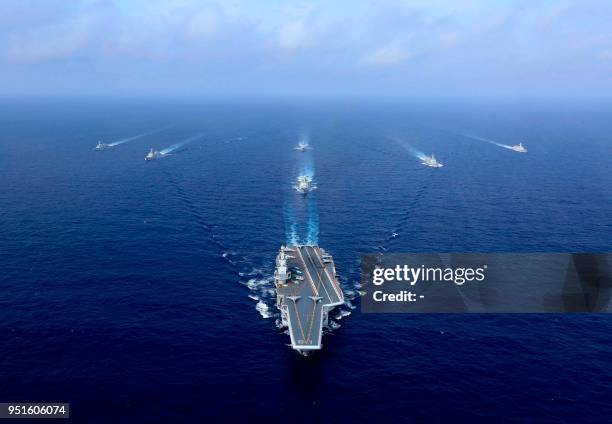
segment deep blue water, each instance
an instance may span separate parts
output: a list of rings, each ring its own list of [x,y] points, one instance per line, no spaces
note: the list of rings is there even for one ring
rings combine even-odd
[[[96,100],[29,100],[0,101],[0,401],[70,401],[72,418],[81,422],[192,422],[215,418],[381,421],[466,419],[472,421],[511,420],[608,422],[612,409],[612,318],[604,315],[368,315],[359,313],[359,299],[355,298],[360,252],[390,251],[491,252],[610,252],[612,241],[612,124],[609,105],[509,104],[405,104]],[[352,300],[340,310],[335,330],[323,337],[324,351],[304,359],[287,347],[288,336],[277,327],[270,279],[278,246],[291,238],[293,229],[301,240],[312,237],[333,254],[343,285]],[[305,166],[312,170],[319,187],[304,202],[291,188],[292,181]],[[147,163],[142,159],[150,147],[161,149],[200,133],[202,137],[161,160]],[[92,150],[98,139],[111,142],[165,126],[171,127],[101,152]],[[435,154],[446,165],[440,169],[424,168],[405,145]],[[523,141],[530,151],[524,155],[460,135],[468,133],[509,145]],[[314,148],[304,155],[291,149],[304,136]]]

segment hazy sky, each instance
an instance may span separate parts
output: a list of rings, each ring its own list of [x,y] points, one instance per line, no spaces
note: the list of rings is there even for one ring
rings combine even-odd
[[[402,97],[429,96],[497,96],[612,97],[612,0],[396,0],[258,1],[136,0],[0,0],[0,94],[75,94],[248,95],[261,96],[290,95],[372,95]]]

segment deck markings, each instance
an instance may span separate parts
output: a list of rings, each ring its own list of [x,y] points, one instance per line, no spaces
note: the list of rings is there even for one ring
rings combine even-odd
[[[305,266],[304,267],[305,273],[307,274],[308,280],[315,293],[315,295],[318,295],[318,291],[315,286],[309,271],[306,263],[299,248],[297,250],[300,257]]]
[[[341,290],[335,278],[332,278],[328,271],[326,266],[322,259],[322,254],[320,253],[320,249],[319,247],[319,252],[318,259],[322,266],[324,271],[331,282],[335,290],[338,300],[338,301],[342,300],[343,296],[340,295],[341,291]],[[331,298],[330,296],[330,300],[331,302]]]
[[[314,268],[318,278],[317,291],[316,295],[317,295],[323,280],[319,270],[316,266],[307,248],[306,248],[306,253],[311,264]],[[313,310],[310,321],[309,332],[309,338],[310,338],[314,322],[317,303],[318,302],[314,301]],[[325,285],[322,285],[329,299],[331,299]],[[308,266],[305,261],[304,263],[305,267],[309,267]],[[321,307],[321,315],[323,314],[322,305]]]
[[[311,340],[313,326],[314,322],[317,303],[316,301],[313,301],[313,308],[310,319],[308,335],[308,340]],[[315,296],[318,296],[319,288],[320,290],[321,280],[320,275],[318,275],[319,278],[317,286],[315,290]],[[305,248],[306,252],[311,263],[312,265],[312,260],[308,251],[308,248]],[[308,264],[304,260],[304,264],[306,271],[308,268]],[[317,271],[316,267],[315,266],[315,271]]]
[[[297,301],[293,300],[293,309],[287,305],[288,323],[295,349],[308,349],[319,348],[321,336],[323,332],[322,325],[326,305],[336,305],[342,302],[342,295],[338,293],[338,281],[331,277],[330,272],[334,272],[333,262],[327,267],[322,258],[322,248],[307,246],[296,246],[291,250],[293,254],[290,258],[297,262],[293,265],[301,272],[296,271],[295,282],[292,277],[291,284],[282,284],[276,288],[294,295],[302,296],[302,300],[308,298],[313,300],[312,308],[303,302],[298,306]],[[331,291],[325,286],[330,284],[334,285]],[[314,327],[315,319],[319,323],[319,328]],[[321,290],[323,284],[323,297],[320,296]],[[315,345],[314,337],[319,337]],[[295,329],[296,322],[299,330]],[[302,322],[302,316],[306,320]]]
[[[305,341],[306,341],[306,339],[304,333],[304,332],[297,307],[297,301],[293,301],[293,303],[300,330],[302,336],[302,340]]]
[[[308,332],[308,340],[312,345],[312,341],[311,339],[313,326],[316,309],[317,304],[318,302],[313,300],[313,308],[311,316],[310,324]]]
[[[317,272],[319,279],[319,285],[320,285],[322,280],[321,275],[310,255],[310,254],[307,249],[306,251],[306,255],[307,253],[309,259],[312,266],[314,266],[316,272]],[[326,288],[324,284],[323,287],[326,293],[329,300],[332,301],[332,297],[328,295],[330,294],[329,293]],[[306,268],[308,268],[307,264],[305,262]],[[316,294],[318,295],[318,288]]]

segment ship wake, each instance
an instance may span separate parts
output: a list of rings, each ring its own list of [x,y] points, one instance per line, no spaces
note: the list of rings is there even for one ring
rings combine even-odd
[[[108,144],[109,147],[113,147],[130,142],[131,141],[139,139],[149,135],[151,135],[161,131],[167,128],[168,127],[162,127],[164,128],[160,128],[153,130],[144,132],[130,137],[119,140],[116,141]]]
[[[208,223],[200,208],[194,203],[189,195],[184,191],[182,185],[163,167],[164,172],[168,180],[175,190],[177,198],[183,205],[192,218],[192,222],[204,232],[208,243],[212,244],[216,249],[220,258],[226,262],[231,270],[235,273],[238,282],[248,288],[249,292],[248,297],[255,302],[255,308],[264,319],[274,318],[280,322],[280,314],[275,306],[276,293],[274,287],[274,276],[270,272],[274,266],[272,262],[257,266],[255,261],[229,248],[215,231],[213,226]]]
[[[286,234],[285,241],[287,245],[295,245],[300,244],[313,245],[317,245],[319,241],[319,216],[317,204],[314,198],[308,198],[307,215],[301,220],[297,219],[294,213],[294,208],[290,205],[286,205],[284,209],[285,230]]]
[[[460,134],[467,138],[469,138],[475,140],[481,141],[501,147],[506,149],[513,150],[513,146],[497,142],[493,140],[486,138],[473,135],[469,134]]]
[[[198,134],[193,136],[179,142],[175,144],[164,149],[160,150],[160,154],[163,155],[167,155],[174,152],[192,142],[203,137],[203,134]]]
[[[273,318],[280,319],[280,314],[275,305],[275,298],[274,279],[273,275],[263,272],[263,268],[254,267],[248,273],[240,273],[240,282],[250,290],[249,298],[256,302],[255,308],[264,319]]]
[[[306,244],[313,245],[318,245],[319,235],[319,216],[316,198],[311,197],[307,200],[309,201],[308,210],[308,218],[306,227],[307,231],[306,238]]]
[[[395,142],[413,156],[421,161],[425,161],[427,157],[427,155],[423,152],[417,149],[413,146],[405,141],[395,137],[390,137],[391,140]]]
[[[290,205],[286,205],[284,211],[285,228],[286,236],[286,245],[294,245],[299,244],[299,235],[298,237],[299,229],[299,225],[296,219],[294,214],[293,209]]]

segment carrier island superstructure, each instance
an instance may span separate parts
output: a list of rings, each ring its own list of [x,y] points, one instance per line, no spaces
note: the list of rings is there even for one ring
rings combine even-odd
[[[344,303],[344,296],[341,288],[337,280],[333,258],[326,251],[315,245],[293,245],[281,247],[276,259],[275,282],[277,297],[277,306],[281,312],[282,324],[288,327],[292,348],[302,353],[313,350],[319,350],[322,346],[321,342],[323,329],[328,324],[329,312],[335,307]]]

